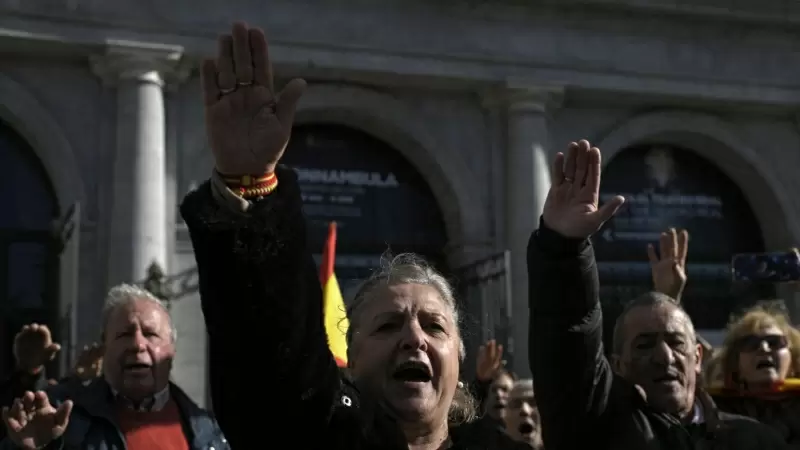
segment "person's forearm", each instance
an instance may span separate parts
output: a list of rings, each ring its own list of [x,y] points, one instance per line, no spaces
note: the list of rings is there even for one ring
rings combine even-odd
[[[592,429],[604,412],[610,392],[611,369],[602,355],[602,317],[599,299],[599,281],[595,259],[590,242],[586,239],[567,239],[543,224],[531,238],[528,249],[528,268],[530,317],[529,334],[529,359],[545,437],[557,447],[571,448],[577,429]]]
[[[299,188],[294,173],[285,168],[277,173],[281,183],[276,190],[260,200],[250,202],[238,197],[215,180],[187,196],[180,208],[190,232],[198,268],[201,304],[209,337],[210,381],[213,407],[221,427],[233,447],[244,445],[257,427],[256,420],[243,420],[240,412],[255,404],[277,403],[287,410],[270,424],[277,429],[285,429],[297,422],[323,429],[340,384],[339,371],[327,345],[322,313],[322,292],[316,268],[307,244],[306,228]],[[258,360],[269,362],[271,369],[263,374],[261,383],[280,387],[277,391],[255,390],[239,381],[252,371],[252,361],[231,349],[248,347],[258,345]]]

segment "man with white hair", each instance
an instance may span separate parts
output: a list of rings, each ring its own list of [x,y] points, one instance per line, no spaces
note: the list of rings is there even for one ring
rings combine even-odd
[[[543,449],[541,434],[541,427],[538,410],[535,399],[532,379],[522,379],[516,381],[510,393],[505,418],[507,432],[511,437],[520,442],[524,442],[534,450],[539,450]]]
[[[186,394],[169,380],[173,360],[175,355],[176,331],[168,312],[162,302],[146,290],[130,285],[120,285],[110,290],[102,313],[103,377],[86,384],[76,380],[60,384],[45,391],[27,392],[9,408],[4,408],[3,415],[9,437],[0,444],[0,449],[13,448],[33,449],[44,448],[125,448],[129,450],[160,449],[229,449],[228,445],[214,418],[188,398]]]

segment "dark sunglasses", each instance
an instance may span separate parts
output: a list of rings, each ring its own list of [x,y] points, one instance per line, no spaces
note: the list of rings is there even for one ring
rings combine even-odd
[[[737,341],[739,348],[743,351],[756,351],[761,348],[763,343],[766,343],[770,349],[774,350],[783,349],[788,346],[788,342],[785,336],[781,335],[748,335],[741,338]]]

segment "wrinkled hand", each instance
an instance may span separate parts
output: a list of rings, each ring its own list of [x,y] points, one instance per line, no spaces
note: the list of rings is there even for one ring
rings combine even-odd
[[[503,362],[502,358],[503,354],[503,346],[497,344],[496,340],[488,340],[485,345],[480,346],[477,357],[476,372],[477,379],[484,382],[492,380],[497,373],[503,366]]]
[[[552,230],[566,237],[584,239],[599,230],[603,223],[612,217],[624,202],[624,198],[620,196],[614,197],[601,207],[599,205],[599,195],[601,172],[601,155],[599,149],[592,147],[588,141],[582,140],[577,143],[570,143],[566,158],[562,152],[557,154],[552,167],[552,184],[546,199],[543,212],[544,223]]]
[[[56,354],[61,349],[60,345],[52,341],[52,334],[47,326],[34,323],[23,326],[19,333],[15,336],[13,350],[19,369],[25,371],[30,372],[34,371],[55,358]]]
[[[90,346],[85,346],[77,359],[73,372],[76,377],[82,381],[87,381],[99,377],[102,373],[102,366],[104,354],[104,348],[100,345],[95,343]]]
[[[688,253],[688,244],[689,236],[687,231],[672,228],[660,235],[658,255],[653,244],[648,244],[647,252],[650,263],[654,287],[655,291],[665,294],[679,301],[687,281],[686,268],[686,261]]]
[[[3,407],[2,415],[9,437],[13,443],[20,448],[31,450],[41,448],[62,436],[68,424],[73,404],[67,400],[56,409],[50,403],[46,393],[41,390],[35,393],[28,391],[20,398],[16,399],[11,407]]]
[[[243,23],[235,23],[231,35],[224,35],[219,38],[218,59],[205,61],[202,68],[202,82],[204,91],[206,128],[218,171],[227,175],[260,175],[273,172],[289,140],[297,103],[306,87],[305,81],[298,79],[291,80],[280,93],[273,88],[273,72],[268,56],[267,40],[262,30],[249,28]]]

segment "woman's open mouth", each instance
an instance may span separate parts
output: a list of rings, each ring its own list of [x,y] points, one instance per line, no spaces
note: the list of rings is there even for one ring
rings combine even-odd
[[[763,360],[759,361],[756,366],[757,371],[758,370],[777,370],[777,366],[772,359],[765,359]]]
[[[536,429],[536,428],[533,423],[529,422],[524,422],[519,425],[518,430],[522,435],[528,435],[533,433]]]
[[[432,374],[430,368],[424,363],[416,361],[410,361],[398,365],[392,375],[393,379],[409,385],[415,385],[427,383],[432,380]]]

